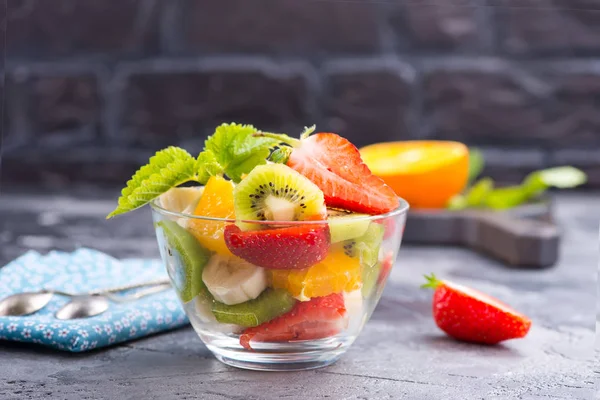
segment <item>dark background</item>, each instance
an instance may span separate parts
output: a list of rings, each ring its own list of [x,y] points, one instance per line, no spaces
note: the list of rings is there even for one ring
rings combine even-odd
[[[9,8],[1,13],[4,27],[7,21],[6,50],[5,110],[2,173],[3,184],[37,184],[56,187],[82,181],[98,185],[121,185],[154,151],[172,143],[196,153],[217,124],[232,121],[255,124],[260,129],[298,134],[305,125],[317,124],[317,129],[339,132],[360,146],[377,141],[432,138],[459,140],[483,148],[488,162],[486,173],[501,180],[517,180],[533,169],[570,163],[588,171],[591,186],[600,188],[600,0],[400,0],[376,1],[221,0],[0,0]]]

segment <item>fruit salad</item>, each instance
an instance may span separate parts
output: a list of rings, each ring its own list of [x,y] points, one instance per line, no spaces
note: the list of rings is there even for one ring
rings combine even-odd
[[[249,125],[223,124],[206,140],[204,150],[195,158],[182,148],[172,147],[159,151],[128,182],[111,217],[132,211],[147,204],[151,204],[161,254],[174,287],[194,328],[208,345],[220,339],[235,340],[240,351],[259,351],[264,343],[286,344],[344,337],[354,339],[376,305],[400,244],[407,204],[364,164],[356,147],[346,139],[334,133],[314,133],[314,128],[306,129],[298,139],[282,134],[263,132]]]

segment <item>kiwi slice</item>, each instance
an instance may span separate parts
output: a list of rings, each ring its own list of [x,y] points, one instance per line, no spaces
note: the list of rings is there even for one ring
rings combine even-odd
[[[234,305],[228,305],[218,302],[213,302],[212,311],[218,322],[222,323],[233,324],[245,327],[254,327],[269,321],[277,317],[290,311],[296,303],[296,299],[289,293],[286,290],[267,288],[255,299]]]
[[[375,263],[377,264],[371,266],[365,265],[362,268],[362,286],[361,291],[364,298],[369,298],[373,292],[376,287],[377,280],[383,265],[379,262]]]
[[[369,216],[366,214],[353,213],[348,211],[335,209],[328,209],[328,221],[331,239],[331,243],[337,243],[363,236],[366,232],[369,226],[370,222],[368,218],[359,218]]]
[[[282,221],[299,221],[307,219],[312,216],[325,214],[324,196],[321,190],[310,180],[294,170],[282,164],[268,164],[256,167],[237,185],[234,191],[234,207],[237,220]],[[260,228],[258,224],[238,223],[239,228],[246,231]]]
[[[164,220],[157,223],[164,235],[158,235],[159,239],[160,251],[164,259],[167,263],[167,270],[170,277],[180,298],[184,302],[189,302],[196,296],[200,294],[206,296],[208,290],[202,280],[202,273],[204,268],[211,256],[210,252],[202,247],[194,237],[175,222],[170,220]]]
[[[385,229],[383,225],[377,223],[371,222],[368,226],[365,233],[360,237],[342,242],[346,254],[350,257],[359,257],[363,267],[372,267],[378,262],[379,256],[379,252],[383,239]]]

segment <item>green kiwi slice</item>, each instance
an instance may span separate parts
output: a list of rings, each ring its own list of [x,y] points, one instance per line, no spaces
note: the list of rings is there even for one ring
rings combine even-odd
[[[336,243],[360,237],[364,235],[369,227],[370,223],[369,218],[360,218],[369,216],[366,214],[353,213],[348,211],[335,209],[328,209],[328,221],[331,239],[331,243]]]
[[[366,265],[362,266],[362,286],[361,291],[364,298],[369,298],[373,292],[376,287],[377,280],[383,265],[379,261],[375,265],[369,266]]]
[[[321,190],[310,180],[294,170],[282,164],[269,164],[256,167],[237,185],[234,191],[234,206],[237,220],[282,221],[300,221],[305,220],[312,216],[324,214],[325,210],[324,196]],[[238,223],[239,228],[246,231],[260,228],[259,224]]]
[[[218,322],[222,323],[233,324],[245,327],[254,327],[271,320],[290,311],[296,303],[296,299],[284,289],[279,289],[267,288],[255,299],[242,303],[234,305],[228,305],[218,302],[214,302],[212,306],[212,311]]]
[[[368,226],[365,233],[360,237],[342,242],[346,254],[350,257],[359,257],[363,267],[372,267],[379,261],[379,252],[383,239],[385,229],[383,225],[377,223],[371,222]]]
[[[361,265],[362,285],[361,290],[364,298],[368,298],[373,292],[376,286],[377,280],[382,266],[379,260],[379,254],[386,228],[382,225],[372,221],[367,228],[365,233],[360,237],[342,242],[346,254],[351,257],[359,257]]]
[[[160,251],[163,258],[167,263],[167,270],[170,277],[180,298],[184,302],[188,302],[198,295],[205,295],[209,292],[202,280],[202,273],[204,268],[211,256],[210,252],[202,247],[194,237],[174,221],[164,220],[157,223],[157,226],[162,230],[163,234],[158,234]]]

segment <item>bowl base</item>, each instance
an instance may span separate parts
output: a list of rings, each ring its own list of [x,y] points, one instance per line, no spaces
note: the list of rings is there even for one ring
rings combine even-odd
[[[250,353],[235,354],[231,357],[220,353],[223,351],[216,349],[211,349],[216,358],[220,361],[230,366],[243,369],[259,371],[274,371],[278,372],[310,370],[325,367],[334,363],[340,358],[341,354],[333,357],[328,354],[323,354],[307,359],[303,359],[300,361],[294,361],[295,354],[283,354],[281,360],[268,354],[248,354]],[[306,358],[304,356],[298,358]]]
[[[208,348],[219,361],[231,366],[244,369],[263,371],[294,371],[315,369],[327,366],[337,361],[355,339],[353,338],[336,336],[325,339],[279,343],[252,343],[253,350],[246,349],[239,345],[239,339],[230,336],[201,333],[200,335]]]

